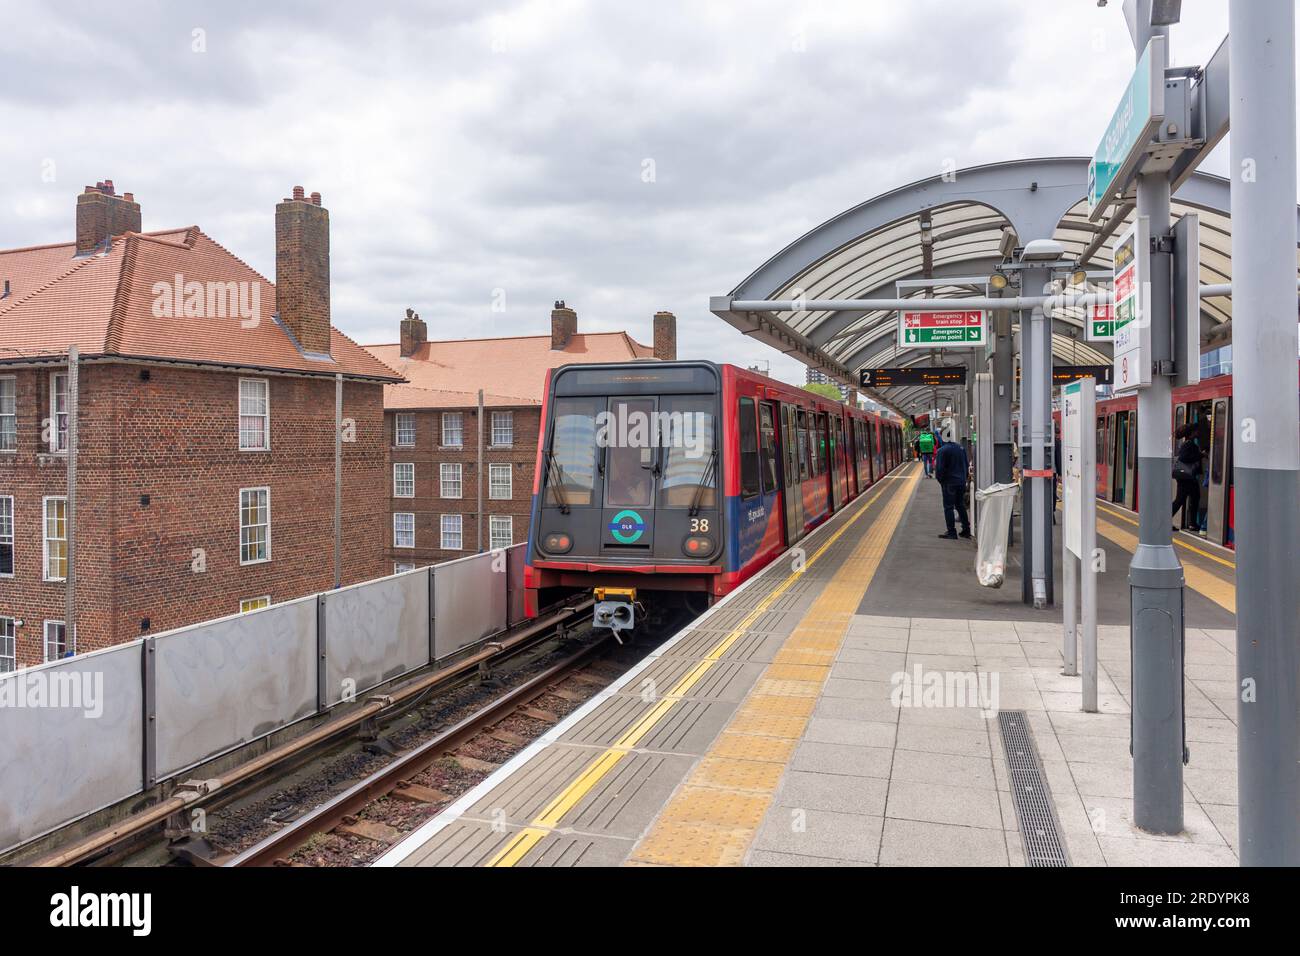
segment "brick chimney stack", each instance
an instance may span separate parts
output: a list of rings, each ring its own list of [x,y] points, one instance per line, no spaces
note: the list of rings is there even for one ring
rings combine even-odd
[[[653,318],[653,350],[654,358],[665,361],[673,361],[677,358],[676,319],[673,313],[666,311],[658,311]]]
[[[564,300],[557,300],[551,314],[551,349],[555,351],[563,351],[577,333],[577,316],[574,310],[566,306]]]
[[[93,186],[86,186],[84,192],[78,196],[76,212],[76,255],[83,255],[106,249],[111,237],[141,230],[141,209],[130,192],[120,196],[116,194],[112,180],[104,180]]]
[[[319,192],[305,198],[303,186],[295,186],[290,197],[277,204],[275,221],[276,245],[276,303],[280,321],[292,332],[303,351],[327,355],[330,351],[330,267],[328,210],[322,206]]]
[[[400,356],[404,358],[414,355],[427,340],[427,325],[411,308],[406,308],[406,317],[400,322]]]

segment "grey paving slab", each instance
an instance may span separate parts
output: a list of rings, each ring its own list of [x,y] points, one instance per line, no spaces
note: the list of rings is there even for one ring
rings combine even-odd
[[[745,861],[745,866],[756,867],[866,867],[876,865],[868,862],[833,859],[763,850],[751,850]]]
[[[874,863],[878,856],[883,821],[881,817],[777,805],[770,810],[753,844],[755,851],[770,851],[841,860]]]
[[[837,774],[861,777],[866,776],[888,778],[893,751],[888,748],[874,748],[804,741],[797,744],[788,769],[830,774]]]
[[[944,786],[931,783],[914,783],[891,779],[885,817],[925,822],[952,824],[962,826],[1002,830],[1002,819],[998,792],[994,790],[978,790],[963,786]]]
[[[884,778],[856,776],[789,770],[784,777],[776,798],[779,805],[862,815],[881,816],[884,812],[888,783]]]
[[[808,722],[803,739],[817,742],[881,748],[893,747],[897,726],[896,722],[880,721],[870,721],[814,716]]]
[[[894,754],[890,780],[894,782],[932,784],[988,790],[997,790],[991,758],[963,756],[898,749]]]
[[[983,867],[1009,865],[1006,834],[1001,830],[888,818],[884,822],[880,859],[881,865],[900,866],[939,866]]]
[[[986,730],[967,730],[950,727],[914,725],[900,726],[897,739],[899,748],[908,750],[971,756],[989,757],[992,753]]]

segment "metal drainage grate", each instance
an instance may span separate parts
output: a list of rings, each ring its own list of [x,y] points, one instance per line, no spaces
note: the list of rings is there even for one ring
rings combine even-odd
[[[1010,773],[1012,794],[1025,848],[1026,862],[1029,867],[1070,866],[1050,794],[1024,711],[1005,711],[998,714],[1002,741]]]

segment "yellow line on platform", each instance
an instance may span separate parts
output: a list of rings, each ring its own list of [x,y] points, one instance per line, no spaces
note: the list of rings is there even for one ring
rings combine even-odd
[[[1183,572],[1187,585],[1235,615],[1236,611],[1235,586],[1214,574],[1193,564],[1183,565]],[[1139,540],[1133,534],[1111,523],[1098,518],[1097,523],[1098,532],[1131,553],[1135,552]]]
[[[1235,570],[1235,561],[1219,556],[1203,550],[1182,540],[1176,534],[1172,539],[1174,544],[1208,559]],[[1098,501],[1099,510],[1112,517],[1118,518],[1134,526],[1139,526],[1139,521],[1128,514],[1103,505]]]
[[[667,804],[629,859],[629,864],[718,866],[740,864],[771,805],[786,766],[812,714],[848,626],[874,576],[915,489],[919,476],[912,473],[848,556],[840,564],[722,732]]]
[[[591,763],[550,802],[528,826],[515,835],[486,865],[490,867],[510,867],[517,864],[629,753],[703,676],[772,604],[845,533],[849,530],[890,487],[897,487],[891,484],[882,487],[861,503],[857,512],[829,537],[803,564],[802,568],[791,572],[731,631],[721,640],[662,698],[644,714],[613,744]],[[915,484],[916,475],[909,470],[908,491]],[[910,496],[899,493],[905,499]]]

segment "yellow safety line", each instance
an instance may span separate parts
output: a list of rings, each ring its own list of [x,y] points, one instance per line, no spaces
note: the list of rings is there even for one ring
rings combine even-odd
[[[1236,611],[1235,586],[1214,574],[1193,564],[1183,566],[1183,571],[1187,585],[1235,615]],[[1139,540],[1127,531],[1104,520],[1097,519],[1097,531],[1131,553],[1135,552]]]
[[[895,495],[828,581],[734,715],[666,805],[630,857],[629,863],[647,865],[732,865],[740,863],[773,801],[783,772],[815,706],[852,617],[872,581],[915,488],[919,476],[913,475],[905,490]]]
[[[528,827],[516,834],[486,865],[490,867],[510,867],[516,865],[575,806],[643,739],[685,693],[690,690],[721,657],[774,602],[846,532],[860,519],[889,487],[885,485],[862,503],[857,512],[838,529],[805,561],[802,569],[790,573],[731,631],[720,641],[659,701],[548,804]]]
[[[1235,561],[1210,553],[1190,544],[1175,536],[1172,540],[1175,544],[1215,562],[1235,570]],[[1134,526],[1139,526],[1139,521],[1126,514],[1103,505],[1099,502],[1100,510],[1113,517],[1118,518]]]

